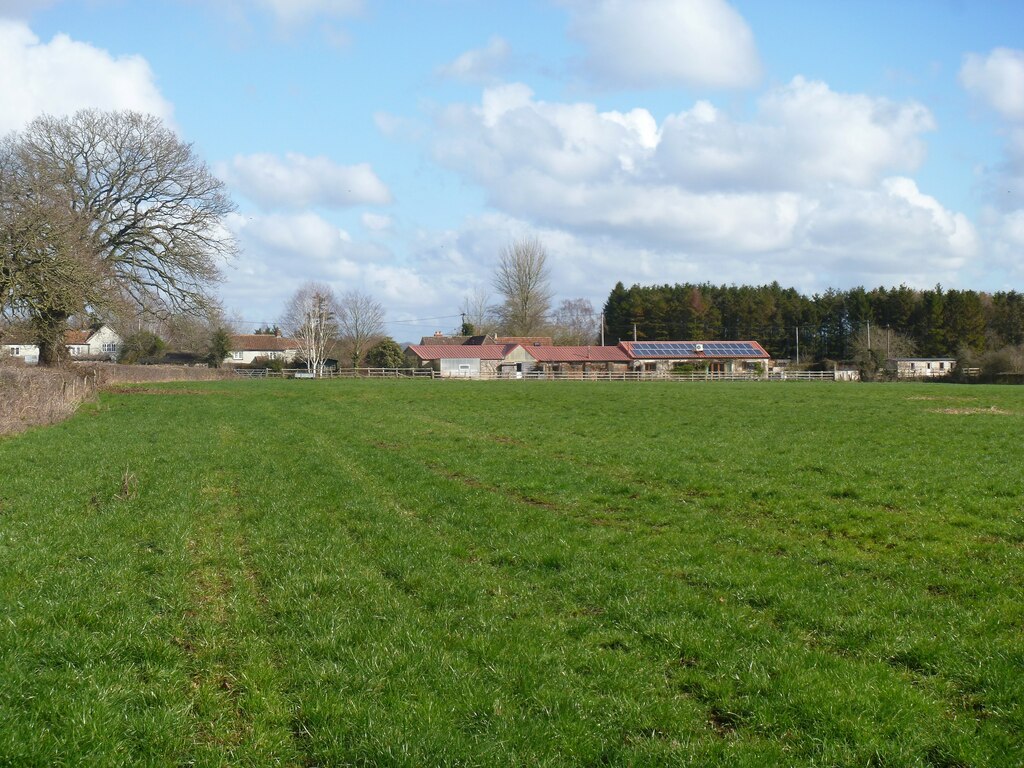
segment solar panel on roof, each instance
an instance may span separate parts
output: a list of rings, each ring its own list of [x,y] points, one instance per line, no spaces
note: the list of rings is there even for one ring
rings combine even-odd
[[[693,357],[699,355],[694,342],[675,342],[632,342],[633,355],[641,357],[645,356],[658,357]],[[724,341],[702,342],[704,356],[743,357],[759,357],[764,354],[756,345],[750,342]]]

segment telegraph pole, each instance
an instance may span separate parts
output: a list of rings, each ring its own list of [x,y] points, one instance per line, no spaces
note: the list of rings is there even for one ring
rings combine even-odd
[[[796,340],[796,365],[799,365],[800,358],[799,345],[799,326],[797,325],[795,330]]]

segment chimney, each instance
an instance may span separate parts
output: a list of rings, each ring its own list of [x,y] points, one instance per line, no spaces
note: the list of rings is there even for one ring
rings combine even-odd
[[[281,330],[275,326],[274,333],[275,337],[280,338],[281,336]]]
[[[441,337],[445,334],[441,333],[443,332],[439,330],[434,332],[434,337],[437,338]]]

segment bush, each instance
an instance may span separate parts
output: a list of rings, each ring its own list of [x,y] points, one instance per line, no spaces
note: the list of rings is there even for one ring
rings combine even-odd
[[[956,372],[959,380],[965,380],[964,372],[969,368],[979,368],[980,374],[976,377],[969,380],[981,383],[994,383],[998,381],[1011,381],[1016,374],[1024,374],[1024,346],[1007,346],[997,350],[992,350],[980,355],[963,354],[959,357]]]
[[[140,331],[128,336],[124,341],[118,355],[118,362],[124,364],[132,364],[144,361],[149,362],[154,362],[162,358],[165,348],[163,340],[155,334],[148,331]]]
[[[251,369],[265,369],[276,372],[280,372],[284,370],[285,366],[285,362],[283,358],[277,357],[273,358],[261,356],[256,358],[249,364],[241,367]]]
[[[398,368],[405,367],[406,363],[404,354],[400,346],[391,337],[386,337],[369,350],[366,357],[367,367],[380,368]]]

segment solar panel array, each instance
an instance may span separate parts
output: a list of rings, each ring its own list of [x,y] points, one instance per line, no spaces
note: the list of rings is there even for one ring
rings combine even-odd
[[[696,348],[698,344],[702,344],[704,357],[764,357],[764,352],[757,346],[749,342],[727,341],[716,341],[714,342],[632,342],[631,346],[634,357],[692,357],[700,354]]]

